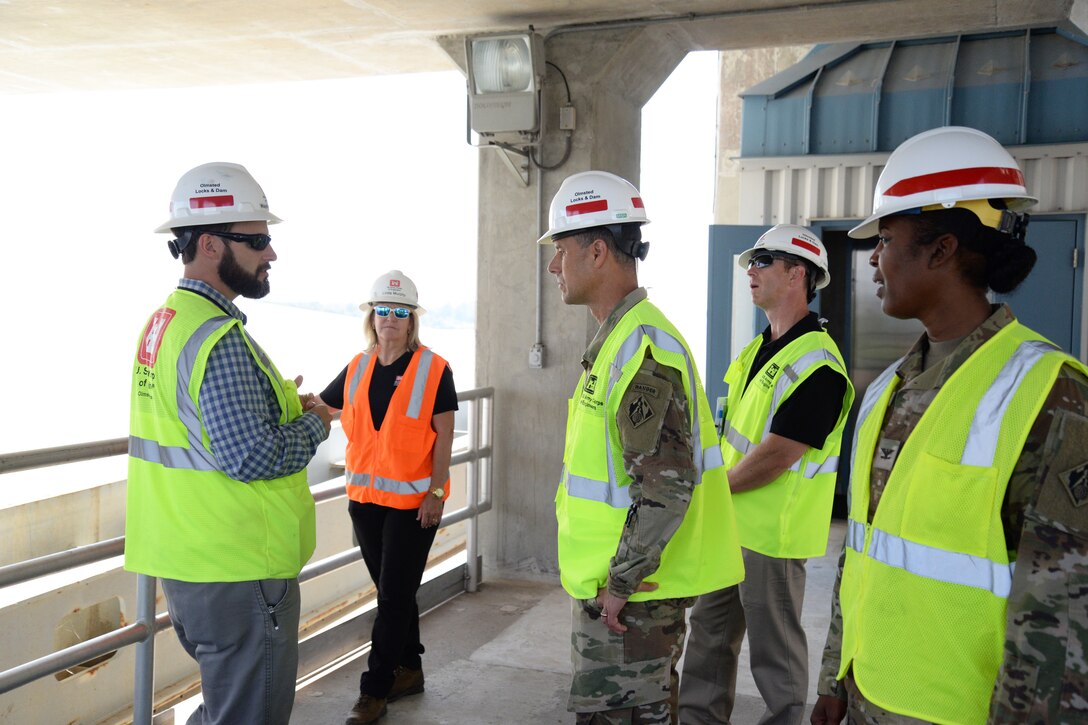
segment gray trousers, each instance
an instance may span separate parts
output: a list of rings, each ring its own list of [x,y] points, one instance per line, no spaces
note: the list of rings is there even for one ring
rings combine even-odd
[[[808,685],[808,658],[807,641],[801,622],[806,573],[804,559],[777,559],[743,548],[746,577],[742,584],[700,596],[692,610],[689,626],[690,631],[680,685],[679,710],[681,724],[728,723],[734,706],[739,657],[744,636],[748,632],[751,672],[766,706],[759,725],[798,725],[803,721]]]
[[[184,649],[197,661],[201,675],[203,702],[188,719],[188,725],[287,725],[293,707],[298,663],[298,631],[300,615],[300,595],[298,579],[275,579],[229,583],[195,583],[163,579],[162,584],[175,631]]]

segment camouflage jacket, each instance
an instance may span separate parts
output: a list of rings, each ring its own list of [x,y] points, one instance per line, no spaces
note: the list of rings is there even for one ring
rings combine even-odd
[[[652,580],[652,574],[658,568],[662,551],[681,524],[690,504],[696,473],[693,455],[688,401],[680,374],[673,368],[659,364],[648,354],[624,395],[615,421],[622,445],[625,471],[632,479],[629,490],[632,501],[615,556],[611,559],[608,583],[608,590],[616,596],[629,597],[644,579]],[[583,357],[582,364],[587,371],[591,369],[605,341],[625,314],[647,297],[645,289],[638,288],[627,295],[603,323]],[[636,390],[656,390],[657,395],[641,395]]]
[[[1017,561],[1008,605],[1005,653],[991,704],[990,722],[1065,722],[1072,711],[1088,714],[1088,459],[1088,380],[1078,371],[1063,367],[1027,438],[1008,485],[1001,512],[1010,559]],[[925,335],[914,345],[896,371],[902,382],[886,413],[880,441],[896,447],[905,441],[943,384],[978,347],[1015,319],[1008,306],[998,305],[991,316],[959,344],[944,361],[923,372],[923,361],[928,345]],[[834,679],[841,662],[841,614],[839,590],[845,553],[841,555],[833,596],[831,622],[818,683],[818,693],[846,698],[844,685]],[[890,472],[874,459],[868,519],[871,523]]]

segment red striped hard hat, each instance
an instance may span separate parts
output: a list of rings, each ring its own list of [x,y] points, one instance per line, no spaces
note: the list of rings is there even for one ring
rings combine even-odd
[[[260,186],[245,168],[239,164],[222,162],[212,162],[195,167],[181,177],[172,195],[170,205],[170,218],[156,229],[156,233],[169,233],[172,228],[252,221],[264,221],[272,225],[282,221],[270,212],[265,194]]]
[[[1009,210],[1020,213],[1035,204],[1037,199],[1027,193],[1023,174],[1012,156],[992,137],[973,128],[949,126],[929,130],[911,137],[898,146],[890,156],[877,182],[871,216],[848,233],[852,238],[866,238],[878,234],[880,218],[902,213],[968,206],[962,202],[1003,199]]]
[[[586,171],[567,177],[552,200],[549,217],[549,230],[537,241],[542,244],[552,243],[554,237],[562,237],[581,230],[602,226],[633,223],[644,224],[649,222],[639,191],[631,183],[620,177],[604,171]]]
[[[746,270],[750,259],[761,251],[787,253],[811,262],[816,266],[815,289],[822,289],[830,283],[830,277],[826,249],[817,235],[806,227],[788,224],[779,224],[766,231],[757,241],[754,246],[741,254],[738,259],[738,265]]]

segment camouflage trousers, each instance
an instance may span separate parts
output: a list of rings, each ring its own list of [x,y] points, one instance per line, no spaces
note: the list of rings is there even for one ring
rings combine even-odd
[[[622,634],[613,633],[601,622],[599,605],[595,597],[589,600],[572,600],[572,656],[573,678],[567,709],[576,713],[578,725],[634,725],[675,723],[677,716],[678,675],[676,665],[681,655],[686,632],[685,610],[694,604],[694,598],[628,602],[619,617],[628,630]]]
[[[848,674],[844,681],[845,688],[848,694],[847,725],[928,725],[929,722],[908,716],[889,712],[869,702],[859,690],[852,676]]]

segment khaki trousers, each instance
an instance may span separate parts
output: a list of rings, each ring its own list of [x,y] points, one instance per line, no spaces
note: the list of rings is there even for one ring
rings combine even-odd
[[[692,610],[689,627],[690,631],[680,686],[679,711],[681,724],[729,723],[735,700],[736,681],[742,641],[748,631],[751,673],[766,706],[759,725],[798,725],[803,722],[808,686],[808,656],[807,641],[801,622],[806,573],[804,559],[777,559],[743,548],[746,577],[742,584],[700,596]]]

